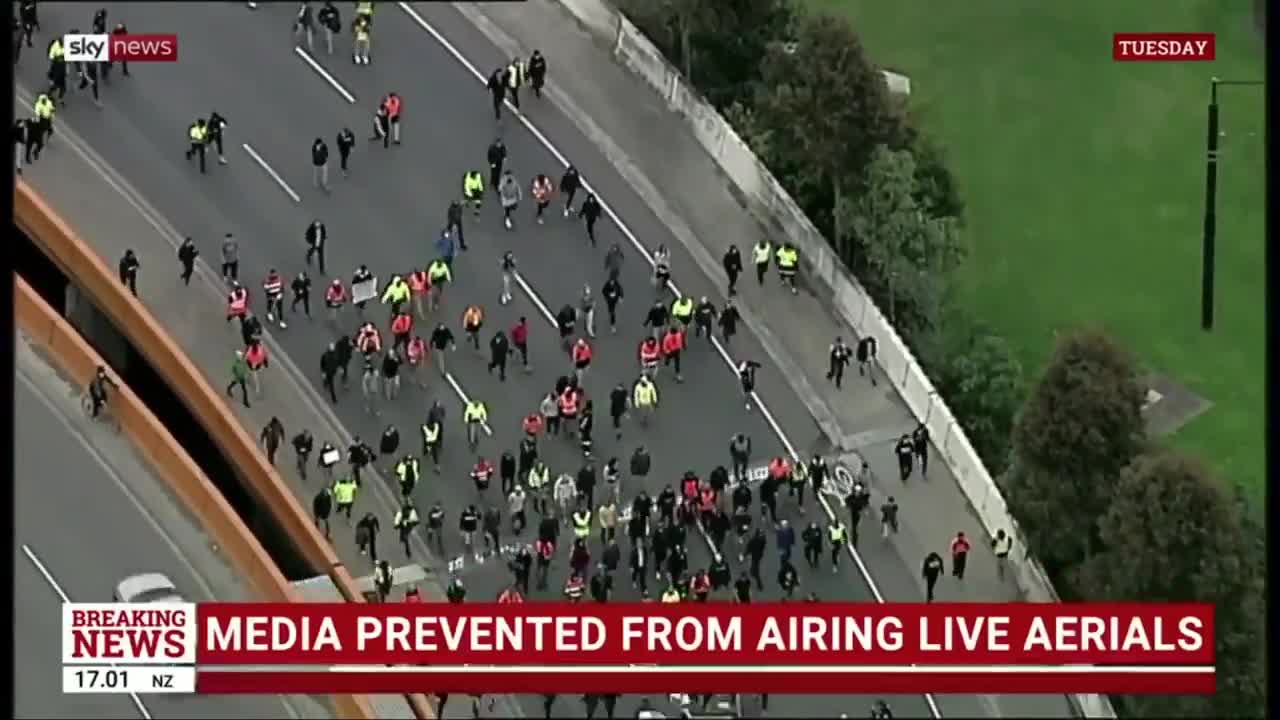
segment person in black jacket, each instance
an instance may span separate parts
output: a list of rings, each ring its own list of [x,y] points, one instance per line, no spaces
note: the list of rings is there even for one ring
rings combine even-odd
[[[931,602],[934,600],[936,583],[944,570],[944,562],[941,556],[935,552],[929,552],[923,560],[922,569],[922,575],[926,583],[926,602]]]
[[[329,518],[331,514],[333,503],[332,493],[328,487],[322,487],[313,499],[313,519],[317,528],[322,528],[326,539],[330,539],[330,529]]]
[[[545,58],[539,50],[534,50],[528,62],[527,70],[533,91],[535,97],[541,98],[541,91],[545,84],[547,69],[547,63]]]
[[[506,95],[505,69],[499,66],[489,77],[486,84],[491,96],[493,111],[495,120],[501,120],[501,113],[502,105]]]
[[[496,195],[499,190],[499,182],[502,176],[508,152],[503,141],[499,136],[487,149],[486,156],[489,167],[489,187]]]
[[[595,226],[602,213],[602,208],[594,193],[588,193],[586,198],[578,213],[585,221],[588,238],[593,248],[596,246]]]
[[[194,271],[194,264],[199,255],[198,251],[191,237],[186,237],[178,250],[177,255],[182,267],[182,271],[180,277],[184,284],[189,286],[190,279]]]
[[[647,449],[642,445],[637,446],[632,455],[629,463],[630,474],[636,477],[644,479],[648,474],[651,466],[651,459]]]
[[[487,369],[491,374],[496,367],[498,369],[500,381],[505,382],[506,374],[506,367],[507,359],[511,353],[509,342],[505,333],[500,328],[492,337],[489,344],[491,357]]]
[[[317,137],[311,147],[311,157],[313,168],[313,185],[328,192],[328,167],[329,149],[323,138]]]
[[[332,2],[327,0],[317,14],[317,20],[319,25],[324,29],[327,51],[329,55],[333,55],[333,39],[335,35],[341,32],[341,18],[338,9],[334,6]]]
[[[731,245],[722,258],[722,265],[728,278],[727,297],[734,297],[736,294],[736,286],[738,278],[743,269],[743,264],[739,249],[736,245]]]
[[[559,190],[564,199],[563,217],[567,217],[574,212],[572,205],[575,195],[581,185],[581,180],[580,175],[576,167],[571,164],[566,167],[559,183]]]
[[[343,177],[347,177],[349,173],[348,163],[350,154],[355,144],[355,137],[353,132],[348,128],[344,127],[339,133],[336,138],[336,143],[340,157],[340,167]]]
[[[337,374],[342,367],[336,343],[330,343],[320,357],[320,365],[323,387],[330,395],[332,403],[337,403],[335,380]]]
[[[119,262],[119,275],[121,282],[127,286],[132,294],[137,298],[137,291],[136,287],[137,279],[137,275],[140,265],[136,255],[132,249],[127,249],[124,255]]]
[[[208,131],[208,135],[206,143],[212,143],[217,151],[219,164],[226,165],[227,161],[224,154],[223,138],[223,133],[228,124],[225,118],[215,111],[212,111],[206,124]]]

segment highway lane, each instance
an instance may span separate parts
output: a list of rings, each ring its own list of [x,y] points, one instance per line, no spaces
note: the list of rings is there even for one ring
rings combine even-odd
[[[108,91],[108,109],[98,114],[75,107],[63,114],[87,118],[76,127],[162,210],[199,239],[206,258],[217,258],[217,241],[226,228],[240,234],[246,282],[255,289],[265,266],[274,265],[289,273],[301,263],[301,229],[313,213],[323,216],[335,235],[329,266],[344,273],[360,261],[380,272],[429,259],[429,244],[463,169],[478,166],[492,132],[484,91],[439,47],[389,5],[379,10],[378,60],[368,68],[355,68],[340,58],[320,60],[362,103],[351,107],[308,68],[291,56],[277,20],[286,21],[289,8],[264,6],[264,21],[250,20],[238,5],[110,7],[113,15],[145,19],[148,29],[178,31],[183,40],[183,63],[142,69],[133,82]],[[501,232],[496,208],[488,208],[481,224],[467,223],[473,251],[459,257],[459,286],[451,291],[446,312],[453,325],[464,300],[480,300],[505,325],[517,311],[538,322],[534,308],[522,299],[501,313],[496,306],[498,248],[514,244],[526,275],[553,308],[576,296],[580,281],[600,282],[602,249],[588,254],[581,231],[554,218],[542,229],[529,223],[527,202],[516,237]],[[780,450],[766,424],[738,409],[735,383],[717,357],[694,350],[685,369],[690,382],[678,392],[667,392],[663,416],[695,417],[698,422],[662,423],[643,437],[652,448],[682,448],[679,454],[660,449],[655,455],[655,486],[690,466],[702,472],[723,458],[728,433],[747,428],[761,457]],[[387,88],[406,95],[405,146],[386,153],[379,147],[357,148],[356,175],[329,198],[310,190],[305,145],[318,132],[329,138],[342,122],[362,134],[367,130],[372,103]],[[187,121],[212,103],[232,120],[230,139],[250,141],[304,199],[295,204],[243,155],[231,150],[232,167],[198,179],[175,154]],[[462,385],[489,401],[497,436],[491,448],[514,446],[516,419],[531,407],[550,378],[544,368],[563,363],[545,326],[533,326],[537,382],[516,375],[499,392],[480,369],[454,364]],[[634,343],[649,290],[641,258],[624,245],[629,257],[622,279],[629,293],[623,315],[636,328],[598,342],[597,366],[588,386],[597,398],[607,393],[607,382],[634,375]],[[597,154],[577,138],[574,160],[644,238],[666,238],[662,226],[635,202]],[[761,378],[761,392],[787,428],[805,451],[803,438],[814,433],[799,404],[766,369]],[[506,134],[514,165],[524,182],[536,168],[557,177],[555,161],[509,120]],[[345,399],[343,419],[371,441],[386,421],[396,422],[408,442],[422,409],[410,410],[405,400],[378,419],[365,418]],[[278,337],[308,372],[326,338],[323,331],[296,323]],[[446,482],[430,482],[423,492],[454,507],[469,495],[464,459],[453,453]],[[823,573],[803,580],[823,598],[871,599],[860,580]],[[705,280],[680,270],[693,264],[669,238],[681,286],[694,294]],[[235,38],[242,47],[279,48],[277,62],[267,67],[251,52],[227,53],[226,38]],[[572,451],[562,447],[551,457],[554,470],[577,467]],[[747,357],[764,358],[749,336],[739,336]],[[426,68],[426,80],[405,77],[405,67]],[[598,432],[602,457],[610,455],[612,440]],[[622,240],[602,221],[602,241]],[[449,443],[457,449],[461,438],[451,423]],[[406,88],[425,86],[426,102]],[[190,65],[200,63],[200,81],[192,80]],[[267,116],[262,108],[286,108]]]
[[[258,186],[245,189],[242,197],[228,201],[236,210],[242,225],[249,225],[244,219],[251,214],[256,202],[264,204],[274,200],[277,204],[257,214],[255,228],[239,233],[246,238],[244,267],[264,267],[268,264],[274,264],[284,268],[289,261],[298,264],[296,256],[291,259],[286,240],[269,244],[259,244],[258,238],[275,238],[287,235],[297,235],[299,226],[305,223],[304,216],[297,218],[296,222],[281,223],[276,219],[288,212],[288,202],[281,193],[263,195]],[[700,423],[695,427],[706,430],[701,436],[690,437],[691,428],[660,424],[649,431],[645,442],[658,449],[654,477],[674,478],[681,470],[691,467],[701,470],[705,462],[684,462],[679,458],[660,450],[664,447],[679,447],[679,439],[685,439],[690,446],[711,447],[726,445],[731,426],[728,421],[718,426],[714,423]],[[503,447],[513,447],[517,419],[535,404],[550,376],[541,375],[538,384],[516,373],[503,391],[506,397],[489,398],[491,409],[495,419],[494,425]],[[466,294],[477,293],[478,283],[473,282],[472,278],[489,285],[485,292],[470,296],[481,303],[496,294],[497,272],[474,267],[480,263],[472,260],[480,254],[478,249],[460,257],[458,263],[460,283],[456,290]],[[509,324],[515,312],[525,313],[533,319],[535,338],[533,345],[534,365],[543,368],[556,364],[567,365],[556,350],[547,328],[539,329],[534,308],[525,302],[516,303],[516,310],[503,319],[503,325]],[[322,331],[296,323],[289,331],[280,334],[291,351],[300,345],[304,348],[296,353],[303,367],[307,366],[308,359],[316,357],[325,340]],[[612,355],[607,347],[602,348],[592,380],[593,384],[607,375],[629,380],[634,372],[634,362],[630,347]],[[131,177],[137,177],[144,193],[162,200],[175,194],[161,192],[157,186],[162,183],[177,190],[181,198],[183,187],[174,183],[172,177],[161,175],[157,183],[148,183],[144,173],[129,173]],[[484,373],[471,365],[457,364],[455,371],[465,387],[473,389],[493,384]],[[392,216],[390,212],[379,211],[366,215],[357,214],[357,208],[354,204],[346,210],[334,213],[330,208],[326,212],[340,219],[348,219],[355,215],[367,227]],[[384,259],[381,268],[405,262],[406,251],[394,247],[381,256],[375,255],[367,261],[376,269],[381,266],[372,258]],[[405,411],[397,424],[406,430],[417,423],[419,415],[404,408],[407,403],[402,403],[395,408],[386,409],[386,418],[391,419],[400,411]],[[688,415],[690,407],[680,407],[683,397],[671,392],[667,397],[669,407],[664,408],[663,415]],[[551,464],[555,469],[576,470],[577,461],[568,447],[562,462],[553,457]],[[373,438],[381,428],[381,422],[369,421],[357,424],[357,429],[367,438]],[[762,423],[750,431],[758,445],[764,445],[771,439],[767,429]],[[115,160],[117,165],[126,168],[131,166],[111,157],[113,148],[124,143],[98,143],[110,160]],[[252,256],[261,248],[271,247],[280,250],[267,259],[258,260]],[[468,463],[460,462],[450,467],[449,474],[459,478],[465,473]],[[388,228],[379,232],[368,232],[371,237],[395,237],[404,233]],[[695,387],[700,383],[699,368],[695,367],[686,371],[690,378],[689,387]],[[444,312],[454,316],[463,304],[450,297],[446,304],[451,306]],[[163,128],[146,125],[148,132],[137,133],[153,138],[163,135]],[[135,157],[145,157],[146,149],[127,145],[124,150]],[[250,135],[246,127],[257,130],[247,121],[234,120],[237,131]],[[371,252],[386,250],[382,244],[368,243],[361,248]],[[394,185],[385,193],[374,192],[372,198],[373,204],[394,190]],[[166,97],[174,98],[181,97],[182,86],[165,93]],[[216,242],[216,231],[212,242],[206,242],[205,255],[215,254],[217,248],[207,246]],[[607,393],[607,384],[592,388],[594,394],[599,396]],[[640,327],[639,309],[630,317],[636,328]],[[717,378],[725,388],[732,388],[731,379]],[[609,448],[603,434],[599,432],[603,452]],[[103,114],[108,123],[112,121],[112,110],[108,109]],[[483,265],[496,267],[496,257],[491,257]],[[344,263],[332,262],[335,267],[351,267],[354,263]],[[265,147],[276,147],[257,140],[255,135],[254,144]],[[450,439],[451,444],[457,445],[461,438],[455,434]],[[611,363],[620,367],[618,372],[609,372]],[[118,138],[129,138],[129,134],[124,132],[114,135]],[[242,185],[237,185],[225,188],[229,192],[237,190]],[[486,303],[496,315],[496,306],[490,301]],[[506,399],[515,396],[519,402],[507,403]],[[468,496],[463,494],[449,499],[462,500]],[[155,114],[143,113],[144,117],[154,118]],[[188,49],[185,56],[196,54]],[[181,225],[188,226],[179,215]],[[405,206],[402,202],[399,208],[402,213]],[[454,431],[457,425],[450,425],[450,431]],[[91,129],[87,134],[92,138],[94,134]],[[411,126],[407,132],[417,132]],[[243,171],[243,165],[233,170]],[[175,118],[174,123],[181,123],[180,119]],[[165,207],[177,206],[176,202]],[[545,341],[539,342],[538,334]],[[344,249],[339,245],[339,253]]]
[[[328,716],[316,702],[306,698],[271,696],[222,697],[146,696],[136,702],[129,696],[62,695],[58,646],[60,594],[80,602],[110,602],[116,582],[131,574],[153,571],[165,572],[189,599],[252,599],[228,566],[209,549],[210,540],[174,501],[133,451],[127,440],[89,423],[79,410],[78,392],[62,380],[20,338],[15,398],[17,415],[15,464],[17,521],[14,563],[17,576],[15,601],[21,622],[16,625],[16,711],[19,717],[221,718],[226,717],[287,718]]]

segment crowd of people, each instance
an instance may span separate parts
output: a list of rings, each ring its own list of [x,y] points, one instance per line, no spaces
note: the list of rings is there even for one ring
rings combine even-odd
[[[460,343],[485,356],[487,373],[506,383],[509,363],[546,384],[540,402],[520,418],[492,418],[483,399],[466,398],[460,417],[468,448],[445,449],[446,407],[433,399],[412,443],[389,424],[373,446],[357,436],[347,445],[318,440],[305,428],[290,437],[278,417],[263,426],[259,438],[271,463],[290,445],[298,475],[323,480],[311,504],[316,525],[330,538],[334,519],[351,526],[357,549],[373,563],[374,586],[383,600],[393,599],[394,569],[378,543],[385,524],[407,558],[420,561],[415,535],[440,559],[455,557],[446,596],[453,603],[468,599],[462,560],[498,560],[510,574],[497,600],[510,603],[540,598],[608,602],[624,581],[643,599],[668,603],[728,600],[747,603],[774,584],[777,599],[818,601],[818,593],[802,590],[802,573],[836,572],[871,515],[885,539],[899,530],[899,507],[892,496],[873,508],[866,467],[849,488],[834,486],[827,459],[756,455],[746,433],[733,433],[723,451],[724,462],[687,470],[672,482],[651,484],[652,451],[639,441],[624,455],[598,454],[596,414],[605,408],[614,439],[654,422],[664,394],[683,382],[688,358],[715,340],[729,347],[742,319],[734,303],[744,258],[736,246],[721,259],[729,281],[723,306],[703,297],[671,296],[672,256],[664,245],[652,249],[651,300],[643,314],[642,329],[630,337],[618,311],[627,292],[621,283],[624,254],[619,244],[608,246],[598,288],[586,283],[551,316],[565,363],[536,372],[530,360],[530,323],[524,316],[508,327],[494,327],[481,304],[469,303],[453,320],[443,301],[456,282],[455,253],[467,249],[463,224],[484,217],[486,201],[493,196],[506,231],[559,218],[579,225],[593,248],[603,207],[571,164],[557,177],[537,172],[522,182],[507,165],[507,150],[500,136],[485,151],[485,165],[466,172],[433,245],[436,257],[421,267],[402,267],[384,283],[365,265],[346,277],[330,276],[326,262],[327,226],[317,217],[301,234],[307,250],[296,272],[267,268],[258,286],[241,275],[238,239],[227,233],[220,254],[228,323],[234,322],[242,341],[232,358],[226,393],[249,407],[262,395],[265,372],[272,365],[263,336],[269,324],[285,331],[294,317],[312,318],[314,291],[323,295],[314,305],[336,337],[318,353],[324,393],[337,405],[357,363],[364,411],[373,416],[402,397],[403,385],[430,390],[448,375]],[[15,123],[19,163],[35,161],[53,129],[53,112],[65,102],[67,69],[59,39],[50,43],[50,89],[37,97],[32,118]],[[541,98],[548,71],[546,58],[537,52],[496,69],[486,82],[497,119],[508,101],[518,109],[522,88]],[[463,457],[475,497],[457,508],[437,499],[421,512],[416,491],[428,473],[458,466]],[[610,379],[608,397],[592,397],[585,387],[601,342],[635,343],[635,373]],[[749,252],[757,283],[764,283],[772,268],[789,291],[797,293],[798,249],[761,240]],[[839,389],[847,367],[856,362],[860,376],[875,384],[876,340],[864,336],[852,348],[839,337],[831,345],[828,378]],[[315,11],[302,2],[294,23],[295,41],[311,50],[318,30],[330,55],[343,24],[332,2]],[[213,112],[189,125],[187,157],[206,173],[206,155],[212,148],[221,164],[227,119]],[[363,484],[375,472],[389,474],[397,487],[398,507],[390,518],[355,510]],[[902,481],[928,468],[928,431],[923,424],[894,443]],[[389,91],[375,109],[371,141],[400,144],[403,98]],[[357,3],[352,28],[353,62],[369,64],[373,3]],[[511,304],[520,276],[518,257],[508,250],[501,258],[499,306]],[[34,1],[23,0],[16,19],[17,57],[39,27]],[[750,412],[760,363],[742,358],[735,367],[745,409]],[[318,137],[311,148],[316,187],[328,187],[328,144]],[[491,447],[492,422],[519,422],[518,444],[511,448]],[[565,443],[581,457],[576,467],[548,468],[548,443]],[[182,281],[189,284],[199,253],[189,237],[178,250]],[[929,553],[922,567],[930,601],[944,562],[937,553]],[[961,532],[951,546],[953,575],[962,580],[969,543]],[[131,251],[120,261],[120,279],[137,295],[138,261]],[[110,71],[89,65],[75,69],[97,100],[97,81]],[[343,174],[356,140],[346,127],[336,137]],[[584,702],[611,710],[617,696],[587,695]],[[605,340],[596,312],[602,299],[610,337],[623,333],[622,340]],[[812,512],[823,496],[836,498],[834,515]],[[778,563],[767,583],[761,567],[771,551]],[[766,464],[763,480],[751,480],[752,461]],[[996,538],[998,559],[1008,554],[1008,538]],[[404,601],[421,601],[417,586],[406,589]],[[107,25],[101,10],[93,18],[95,32]]]

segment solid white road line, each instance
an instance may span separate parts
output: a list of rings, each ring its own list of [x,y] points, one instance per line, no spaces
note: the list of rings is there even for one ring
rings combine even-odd
[[[299,203],[301,198],[273,168],[247,143],[243,143],[242,147],[259,166],[291,197],[294,202]]]
[[[482,85],[487,84],[487,77],[446,38],[431,25],[406,2],[401,1],[396,4],[420,27],[430,35]],[[581,184],[584,190],[597,196],[602,209],[650,266],[654,265],[652,255],[605,199],[586,179],[582,177]],[[536,140],[564,166],[571,164],[564,154],[524,115],[517,110],[508,99],[505,103],[509,112],[533,135]],[[753,391],[750,396],[764,418],[795,462],[806,461],[799,454],[777,421],[757,393]],[[869,568],[851,543],[846,543],[846,548],[865,583],[877,602],[886,603],[885,598],[871,574]],[[718,354],[736,377],[737,365],[722,344],[713,335],[712,342]],[[932,694],[924,694],[925,699],[932,716],[940,720],[942,715]],[[820,498],[822,506],[831,521],[835,521],[838,516],[826,498]],[[675,283],[669,283],[668,287],[677,298],[683,297]]]
[[[31,563],[42,576],[51,589],[56,593],[64,604],[73,602],[47,568],[39,559],[33,550],[26,544],[22,544],[21,549]],[[145,720],[152,720],[152,716],[137,693],[129,693],[130,698],[141,716]],[[117,664],[108,662],[107,664],[112,667],[117,667]]]
[[[355,104],[357,99],[343,86],[308,53],[300,47],[295,46],[294,50],[296,55],[298,56],[351,104]]]

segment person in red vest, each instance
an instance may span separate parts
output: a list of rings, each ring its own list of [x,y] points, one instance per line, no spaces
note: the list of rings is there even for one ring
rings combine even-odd
[[[266,348],[260,341],[256,340],[247,346],[244,358],[248,367],[254,388],[255,396],[262,396],[261,373],[269,365]]]
[[[527,319],[522,316],[512,328],[509,334],[512,344],[520,355],[523,369],[527,373],[532,372],[529,364],[528,345],[528,328]]]
[[[562,425],[568,432],[572,433],[576,428],[580,397],[573,387],[566,387],[557,400],[560,421]]]
[[[593,351],[588,341],[584,338],[579,338],[574,344],[571,350],[571,357],[573,364],[575,376],[579,385],[583,383],[585,374],[590,365],[593,355]]]
[[[959,580],[963,580],[967,559],[967,555],[971,546],[964,532],[959,530],[956,535],[951,544],[952,566],[952,575]]]
[[[391,332],[393,336],[393,348],[397,349],[406,348],[409,342],[413,326],[413,318],[411,314],[402,310],[394,316],[391,322]]]
[[[683,382],[683,377],[681,371],[681,355],[685,345],[685,334],[684,330],[673,325],[667,329],[661,340],[661,349],[664,359],[664,366],[674,365],[677,382]]]
[[[408,274],[407,279],[412,294],[414,309],[419,318],[426,319],[426,314],[423,299],[428,293],[430,289],[430,283],[428,274],[422,269],[416,269]]]
[[[717,493],[709,482],[703,481],[700,486],[698,494],[698,508],[703,526],[710,529],[712,519],[717,509]]]
[[[417,604],[422,602],[421,596],[418,588],[415,584],[407,590],[405,594],[404,602]]]
[[[526,436],[535,440],[542,430],[544,426],[544,422],[541,414],[537,412],[531,412],[522,420],[522,428]]]
[[[389,92],[383,102],[383,106],[386,112],[390,129],[390,135],[391,141],[395,144],[401,144],[400,122],[402,107],[402,101],[399,95],[394,92]],[[384,135],[384,148],[387,139]]]
[[[704,569],[698,571],[691,580],[690,585],[691,593],[697,602],[706,603],[708,599],[711,588],[709,573]]]
[[[243,323],[248,311],[249,297],[247,289],[243,287],[237,282],[233,281],[231,289],[228,295],[227,321],[230,322],[232,318],[238,318]]]
[[[427,374],[425,370],[428,350],[426,341],[419,335],[413,335],[406,345],[406,358],[414,378],[415,383],[420,387],[426,387]]]
[[[642,373],[652,379],[656,375],[659,359],[661,355],[661,347],[657,339],[650,337],[641,342],[638,352]]]
[[[284,318],[283,303],[283,297],[284,287],[282,278],[276,269],[271,268],[263,282],[263,286],[267,307],[267,322],[278,322],[281,329],[286,329],[287,325]]]
[[[328,312],[330,321],[336,324],[338,319],[338,313],[345,305],[349,299],[348,293],[341,280],[336,277],[325,291],[325,302]]]

